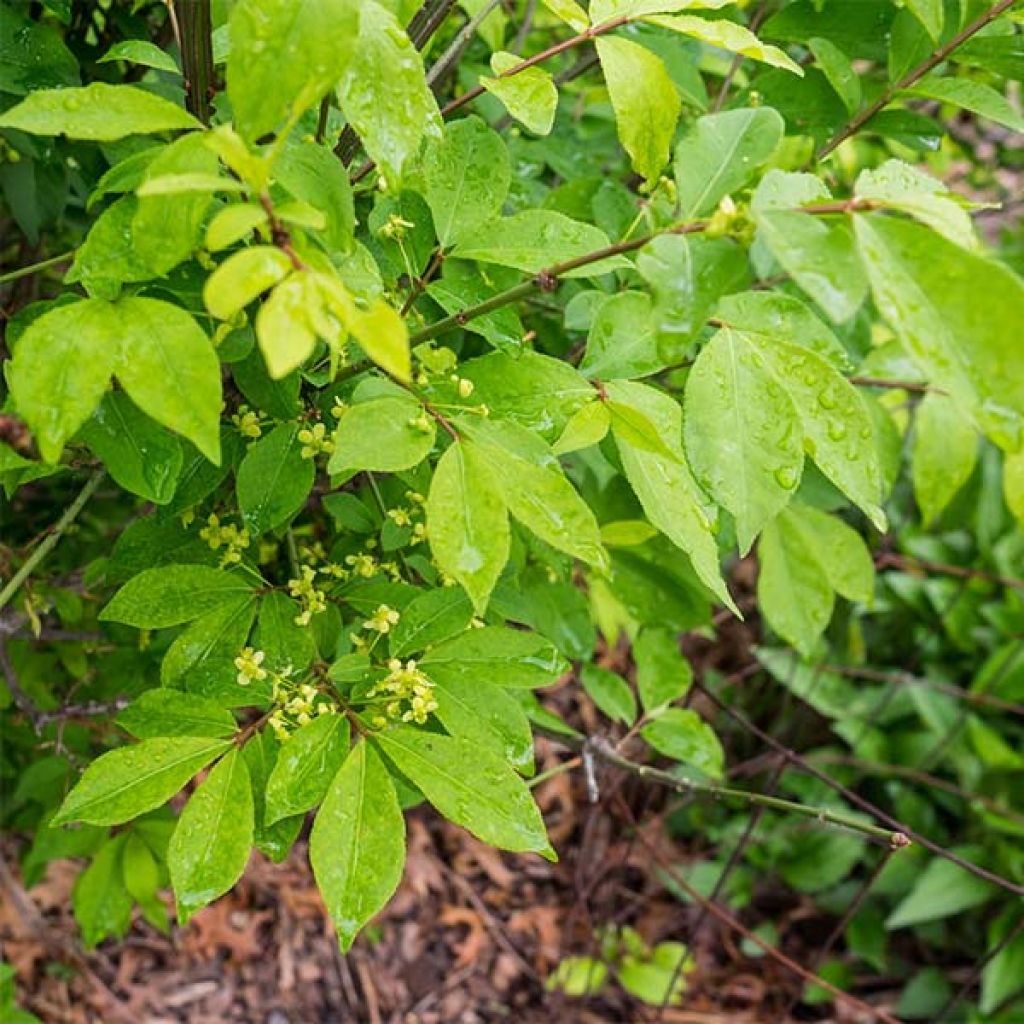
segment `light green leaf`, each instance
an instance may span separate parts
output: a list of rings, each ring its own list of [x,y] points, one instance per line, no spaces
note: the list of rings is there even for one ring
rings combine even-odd
[[[167,864],[176,901],[179,923],[185,924],[194,913],[228,891],[240,878],[247,863],[254,839],[254,811],[252,791],[247,765],[239,750],[235,748],[216,764],[208,776],[192,795],[182,812],[168,846]]]
[[[652,305],[650,297],[645,292],[626,290],[609,297],[597,307],[588,335],[586,350],[578,371],[591,379],[608,379],[641,377],[656,373],[666,366],[659,353],[652,317]]]
[[[65,284],[80,282],[91,297],[113,300],[117,298],[124,284],[148,281],[157,275],[136,249],[132,227],[139,202],[135,196],[122,196],[101,213],[92,225],[84,242],[77,251],[72,265],[64,279]]]
[[[576,31],[581,32],[589,26],[589,19],[587,14],[580,5],[573,0],[543,0],[544,6]]]
[[[487,465],[509,511],[520,522],[544,541],[559,550],[599,568],[607,565],[607,556],[601,543],[599,527],[592,511],[569,482],[546,444],[536,435],[511,423],[498,423],[486,420],[476,424],[461,423],[475,444],[478,453]]]
[[[507,511],[500,488],[487,461],[469,441],[452,443],[438,462],[431,484],[426,505],[427,532],[432,552],[442,570],[457,580],[469,596],[478,615],[485,611],[490,595],[509,556],[510,534]]]
[[[438,706],[434,713],[450,735],[479,743],[507,761],[519,772],[529,772],[533,765],[533,737],[530,723],[522,706],[515,698],[500,687],[479,685],[478,680],[465,678],[446,678],[435,682],[433,694]]]
[[[297,272],[283,280],[260,306],[256,319],[257,340],[266,362],[267,371],[272,379],[279,380],[301,366],[312,354],[316,344],[317,334],[313,321],[314,311],[320,311],[322,304],[320,294],[315,282],[307,272]]]
[[[314,822],[310,837],[310,858],[317,884],[336,929],[342,950],[347,952],[359,931],[388,901],[400,882],[406,854],[404,819],[390,774],[373,747],[361,740],[355,746],[333,780]]]
[[[97,63],[123,61],[180,75],[180,69],[172,56],[154,43],[140,39],[129,39],[113,44],[103,56],[98,59]]]
[[[352,191],[345,167],[329,148],[314,141],[303,140],[286,147],[273,164],[273,178],[296,199],[306,203],[323,213],[326,218],[326,226],[319,233],[331,251],[346,251],[351,247],[355,221]]]
[[[451,246],[461,234],[498,216],[508,192],[510,171],[508,151],[500,135],[476,117],[467,117],[445,125],[442,139],[428,138],[424,147],[420,189],[430,208],[439,241],[443,247]]]
[[[701,351],[687,379],[685,429],[687,455],[698,481],[735,519],[740,555],[746,554],[760,530],[788,503],[799,481],[803,464],[803,433],[790,395],[774,378],[744,334],[723,327]]]
[[[627,18],[631,19],[646,15],[664,13],[672,13],[688,9],[714,9],[723,7],[736,0],[594,0],[590,6],[590,15],[593,25],[603,24],[614,18]]]
[[[82,931],[82,939],[87,949],[91,949],[107,937],[122,938],[131,923],[133,901],[123,882],[123,851],[129,835],[122,834],[113,837],[101,846],[90,864],[78,877],[72,895],[72,905],[75,917]]]
[[[795,501],[783,514],[787,528],[800,535],[814,555],[831,587],[848,600],[870,604],[873,597],[875,577],[874,561],[861,535],[838,517]]]
[[[721,199],[745,185],[759,167],[770,159],[783,139],[784,123],[778,112],[769,107],[738,109],[701,117],[675,149],[674,164],[681,216],[686,219],[706,215],[715,209]]]
[[[313,460],[301,458],[302,443],[298,438],[300,424],[285,423],[279,425],[249,448],[237,471],[236,486],[238,501],[245,524],[255,536],[277,528],[287,522],[302,508],[313,486],[315,471]]]
[[[559,456],[595,445],[604,438],[611,426],[611,419],[607,403],[596,400],[584,406],[570,418],[557,442],[552,447],[553,453]]]
[[[678,634],[674,630],[656,627],[648,627],[641,630],[634,643],[633,654],[636,665],[636,683],[642,706],[647,714],[655,713],[668,704],[686,695],[692,682],[693,674],[690,664],[680,651]]]
[[[224,207],[211,218],[206,231],[205,246],[212,252],[218,252],[246,238],[258,227],[267,223],[267,213],[256,205],[239,203]]]
[[[553,685],[569,666],[550,642],[539,634],[497,626],[469,630],[430,649],[419,661],[419,665],[428,676],[439,681],[463,681],[482,686],[496,686],[516,689],[537,688]]]
[[[803,69],[783,51],[776,47],[762,42],[749,29],[738,23],[726,19],[712,20],[690,15],[679,15],[673,16],[653,15],[644,19],[650,23],[695,38],[706,44],[803,76]]]
[[[349,122],[359,135],[369,156],[378,164],[390,190],[399,187],[405,162],[418,151],[424,135],[439,136],[441,119],[433,93],[427,84],[421,57],[395,16],[374,0],[363,0],[359,5],[359,29],[355,47],[338,87],[339,103]]]
[[[329,463],[329,472],[334,473],[362,470],[397,472],[417,465],[430,454],[435,442],[436,428],[434,419],[426,414],[421,404],[410,397],[387,396],[349,406],[339,421],[334,438],[335,449]]]
[[[369,303],[365,309],[352,308],[345,325],[368,357],[390,375],[402,381],[409,381],[411,372],[411,360],[408,331],[404,320],[396,310],[382,300],[376,300]]]
[[[906,5],[913,13],[927,31],[933,41],[938,42],[944,24],[944,13],[943,0],[906,0]]]
[[[934,73],[918,81],[906,94],[952,104],[1017,132],[1024,132],[1024,119],[1009,100],[992,86],[972,79],[945,77]]]
[[[761,612],[772,629],[806,656],[810,654],[831,618],[834,602],[833,588],[808,539],[792,517],[785,513],[764,529],[758,547],[760,565],[757,592]]]
[[[212,315],[222,320],[229,320],[263,292],[268,290],[284,278],[293,268],[289,257],[276,247],[267,245],[256,245],[231,254],[208,278],[203,290],[205,303]]]
[[[1008,453],[1004,455],[1003,477],[1003,490],[1006,503],[1010,511],[1020,524],[1024,526],[1024,451],[1014,453]]]
[[[669,159],[671,143],[681,108],[681,100],[662,60],[649,50],[637,43],[619,37],[601,36],[595,42],[615,116],[619,138],[630,157],[634,170],[644,178],[648,187],[653,187]]]
[[[100,620],[117,622],[145,629],[164,628],[191,621],[227,603],[234,603],[251,594],[251,587],[243,577],[203,565],[181,564],[149,569],[137,575],[122,587],[100,613]]]
[[[234,178],[201,172],[182,172],[180,173],[161,173],[154,176],[146,176],[135,192],[140,197],[178,195],[195,192],[215,193],[219,192],[238,193],[245,191],[245,186]]]
[[[688,555],[699,578],[728,608],[738,612],[722,578],[712,519],[699,488],[692,475],[682,448],[682,411],[677,403],[667,395],[643,385],[624,382],[611,382],[607,387],[608,395],[621,404],[633,406],[652,422],[665,442],[676,455],[672,459],[630,444],[628,438],[615,436],[626,476],[650,522]]]
[[[550,73],[538,67],[527,68],[510,77],[499,77],[522,62],[515,54],[499,51],[492,54],[490,64],[496,78],[482,76],[479,84],[503,103],[510,115],[520,122],[531,132],[542,137],[549,134],[553,125],[558,101],[557,88]]]
[[[167,504],[173,497],[183,462],[182,448],[176,437],[141,413],[123,392],[113,392],[105,395],[92,417],[78,434],[102,461],[113,479],[123,488],[157,504]]]
[[[724,767],[724,754],[719,740],[713,729],[694,710],[677,708],[666,708],[652,721],[641,729],[641,737],[658,752],[700,772],[713,779],[721,779]]]
[[[100,299],[88,299],[50,309],[31,323],[18,340],[13,359],[7,366],[8,381],[18,412],[31,428],[43,458],[49,462],[56,462],[66,441],[76,433],[94,411],[108,387],[117,359],[119,321],[112,305]]]
[[[968,212],[955,196],[951,195],[943,183],[914,166],[898,160],[889,160],[877,168],[862,171],[855,182],[855,195],[872,200],[887,208],[898,210],[909,214],[959,246],[969,249],[978,249],[978,241]]]
[[[487,843],[513,852],[537,852],[550,859],[556,857],[547,837],[542,817],[528,788],[503,758],[470,740],[445,736],[406,726],[396,726],[375,735],[375,739],[389,759],[417,786],[440,813]],[[465,771],[468,765],[473,765],[472,773]]]
[[[231,48],[227,63],[227,93],[238,129],[251,141],[278,127],[284,120],[296,118],[340,81],[355,51],[359,32],[359,3],[355,0],[241,0],[232,7],[229,24]]]
[[[112,141],[131,135],[199,128],[199,122],[181,107],[146,90],[129,85],[112,85],[95,82],[82,88],[43,89],[31,93],[21,102],[0,115],[0,127],[17,129],[35,135],[66,135],[70,138],[95,141]]]
[[[829,364],[813,353],[766,334],[751,333],[745,336],[792,400],[802,427],[804,447],[827,477],[863,511],[880,531],[886,530],[886,518],[881,508],[882,476],[872,417],[865,400],[853,385]]]
[[[136,404],[153,419],[190,440],[214,464],[220,463],[221,374],[219,360],[209,339],[189,313],[179,307],[157,299],[134,296],[119,301],[110,310],[117,322],[115,337],[120,339],[120,353],[115,372],[124,389]]]
[[[927,527],[933,523],[971,476],[978,455],[978,435],[973,425],[963,414],[950,397],[930,391],[917,407],[915,412],[911,471],[915,498],[922,514],[923,524]]]
[[[172,736],[188,736],[224,738],[232,735],[237,727],[232,713],[216,702],[163,687],[146,691],[117,715],[116,724],[140,740]]]
[[[269,826],[284,818],[307,811],[319,804],[348,754],[350,729],[348,719],[339,712],[320,715],[296,730],[282,746],[266,786],[265,822]]]
[[[932,383],[947,392],[987,435],[1009,451],[1017,448],[1024,414],[1024,350],[1019,343],[1019,312],[1024,306],[1024,282],[1006,266],[961,248],[926,228],[908,221],[874,215],[855,217],[856,234],[878,309],[899,335],[906,350]]]
[[[107,752],[91,763],[68,795],[52,820],[51,825],[77,821],[100,825],[120,824],[163,804],[182,788],[188,780],[231,745],[230,740],[190,737],[155,738]]]
[[[610,244],[607,235],[597,227],[571,219],[556,211],[535,209],[479,224],[461,234],[452,252],[455,257],[500,265],[534,273],[602,249]],[[600,275],[630,264],[624,257],[615,256],[566,272],[563,276],[568,278]]]
[[[862,304],[867,293],[867,278],[853,239],[845,220],[830,223],[828,218],[795,211],[777,210],[765,210],[755,214],[760,237],[783,268],[810,297],[837,323],[849,320]]]
[[[620,675],[592,664],[583,666],[581,680],[584,689],[601,711],[610,718],[630,726],[636,718],[636,701],[628,684]]]
[[[390,654],[395,657],[403,657],[430,647],[464,631],[469,625],[473,612],[470,600],[457,588],[442,587],[421,593],[402,609],[400,621],[393,627],[390,636]]]

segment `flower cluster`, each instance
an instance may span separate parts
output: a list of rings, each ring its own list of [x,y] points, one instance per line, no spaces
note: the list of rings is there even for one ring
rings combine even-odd
[[[231,420],[242,436],[252,439],[260,438],[262,431],[259,415],[244,405],[240,405],[236,413],[231,415]]]
[[[403,663],[397,658],[388,662],[389,674],[367,694],[371,699],[377,697],[386,698],[383,715],[376,716],[372,722],[378,728],[386,726],[388,719],[424,724],[430,714],[436,710],[438,705],[433,693],[434,684],[418,667],[414,659]]]
[[[304,626],[308,625],[314,615],[320,614],[326,610],[326,596],[323,590],[319,589],[315,586],[316,572],[311,566],[303,565],[300,569],[301,577],[288,580],[288,586],[291,596],[299,601],[302,606],[302,611],[296,616],[294,621],[297,625]]]
[[[265,657],[265,652],[246,646],[234,660],[234,666],[238,670],[237,681],[239,685],[248,686],[254,681],[262,681],[268,676],[268,670],[262,667]]]
[[[211,550],[218,550],[222,547],[226,548],[220,562],[221,568],[240,562],[242,557],[242,551],[249,547],[250,541],[249,531],[244,528],[240,529],[233,525],[222,525],[217,514],[210,514],[207,520],[207,525],[199,531],[199,536],[208,543]]]
[[[273,700],[281,706],[273,711],[267,722],[280,742],[286,741],[295,729],[307,724],[316,717],[327,714],[334,714],[339,711],[334,704],[322,699],[317,699],[320,695],[316,687],[307,683],[291,684],[285,675],[274,678]]]
[[[315,423],[311,427],[303,428],[298,432],[297,439],[303,445],[300,454],[303,459],[312,459],[321,454],[331,454],[334,450],[334,441],[327,436],[326,426],[322,423]]]

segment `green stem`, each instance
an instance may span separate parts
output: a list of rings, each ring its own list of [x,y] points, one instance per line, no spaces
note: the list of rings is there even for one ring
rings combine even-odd
[[[40,262],[16,269],[0,276],[0,285],[18,280],[54,266],[74,257],[77,250],[73,249],[63,253],[49,258]]]
[[[815,160],[822,161],[845,141],[861,129],[887,106],[891,103],[898,93],[911,87],[926,74],[949,58],[954,51],[1015,4],[1018,0],[1001,0],[973,21],[895,83],[886,87],[875,101],[859,112],[816,153]]]
[[[105,470],[97,470],[89,479],[72,503],[11,579],[0,592],[0,611],[8,604],[25,581],[55,546],[66,531],[76,519],[105,476]]]
[[[677,776],[665,771],[631,761],[621,755],[603,738],[597,737],[590,740],[586,746],[595,756],[640,778],[651,781],[680,793],[699,794],[716,799],[728,799],[797,815],[838,826],[883,842],[895,849],[910,846],[910,840],[902,833],[866,823],[850,815],[822,807],[814,807],[762,793],[734,788]]]

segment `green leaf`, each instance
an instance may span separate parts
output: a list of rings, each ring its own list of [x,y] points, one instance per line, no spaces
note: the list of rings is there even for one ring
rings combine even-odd
[[[590,24],[588,16],[581,6],[573,0],[543,0],[544,5],[552,13],[578,32],[585,30]]]
[[[220,417],[222,398],[220,364],[211,342],[190,314],[176,305],[150,298],[128,297],[113,305],[109,311],[118,324],[113,338],[120,338],[120,352],[115,372],[128,395],[151,418],[188,439],[212,462],[220,463]]]
[[[443,247],[449,247],[463,234],[499,215],[508,192],[511,172],[507,148],[500,135],[474,115],[445,125],[442,139],[428,138],[424,147],[420,189],[430,208],[439,241]]]
[[[394,472],[408,469],[419,464],[430,454],[435,442],[436,428],[434,419],[426,414],[421,404],[411,397],[387,396],[349,406],[340,419],[334,437],[335,448],[328,467],[332,474],[364,470]]]
[[[554,122],[558,98],[557,88],[550,73],[538,67],[527,68],[512,76],[503,79],[503,74],[521,63],[521,57],[502,51],[492,53],[490,65],[497,78],[481,76],[479,84],[503,103],[509,113],[532,133],[542,136],[549,134]]]
[[[180,75],[181,72],[173,57],[154,43],[140,39],[129,39],[113,44],[103,56],[98,59],[97,63],[123,61]]]
[[[685,219],[703,216],[713,211],[721,199],[745,185],[759,167],[770,159],[783,139],[784,123],[778,112],[767,106],[732,110],[700,117],[675,149],[674,164],[681,216]]]
[[[842,50],[827,39],[813,36],[807,43],[818,65],[850,114],[855,114],[861,104],[862,91],[860,79],[850,59]]]
[[[359,4],[353,0],[243,0],[233,5],[229,21],[231,49],[227,65],[227,93],[238,129],[251,141],[278,127],[284,120],[296,118],[340,81],[354,55],[359,32]]]
[[[720,742],[713,729],[693,709],[667,708],[640,730],[642,738],[660,753],[697,770],[712,779],[719,779],[723,776],[724,754]]]
[[[254,809],[251,785],[246,760],[235,747],[220,760],[190,798],[180,816],[168,848],[167,863],[176,900],[179,923],[185,924],[194,913],[228,891],[241,877],[249,857],[254,837]]]
[[[911,468],[914,493],[925,527],[931,526],[971,476],[977,459],[978,439],[976,429],[947,395],[930,391],[917,407],[915,414]]]
[[[923,78],[906,92],[910,95],[955,105],[1017,132],[1024,132],[1024,118],[1004,95],[991,86],[973,79],[945,77],[934,73]]]
[[[787,391],[774,378],[743,334],[723,327],[702,350],[687,379],[685,427],[686,450],[694,472],[702,486],[734,516],[740,555],[746,555],[759,531],[788,503],[799,481],[803,464],[803,438],[795,407]]]
[[[880,531],[886,530],[886,519],[881,507],[882,477],[872,417],[864,399],[851,383],[817,355],[772,336],[752,333],[746,336],[792,400],[802,426],[804,447],[827,477],[863,511]]]
[[[771,628],[805,655],[809,655],[831,618],[834,602],[833,588],[809,540],[792,517],[785,513],[764,529],[758,547],[760,566],[757,593],[761,610]]]
[[[655,713],[668,704],[686,695],[692,683],[693,675],[691,666],[680,652],[678,635],[676,631],[664,628],[648,627],[641,630],[634,643],[633,654],[636,664],[636,683],[642,706],[647,714]]]
[[[811,298],[837,323],[849,320],[862,304],[867,292],[867,279],[851,234],[845,221],[829,222],[829,218],[789,210],[764,209],[755,212],[758,234],[782,267]]]
[[[267,668],[280,671],[290,665],[295,672],[300,673],[306,669],[317,653],[311,630],[294,622],[301,610],[296,601],[282,593],[268,593],[263,596],[260,602],[259,618],[252,646],[265,652]]]
[[[397,768],[413,782],[440,813],[487,843],[514,852],[537,852],[550,859],[556,857],[547,837],[542,817],[528,788],[504,759],[470,740],[430,733],[409,726],[396,726],[375,735],[375,741]],[[466,773],[467,764],[473,766],[473,773]]]
[[[91,763],[66,798],[52,820],[51,825],[77,821],[100,825],[120,824],[162,805],[183,787],[188,780],[231,745],[230,740],[190,737],[155,738],[107,752]]]
[[[345,167],[329,148],[314,141],[303,140],[286,147],[273,164],[273,178],[296,199],[304,202],[323,213],[326,219],[326,227],[314,233],[323,240],[331,252],[348,251],[352,246],[355,218],[352,190]]]
[[[616,434],[616,441],[626,477],[651,523],[689,556],[700,579],[728,608],[738,612],[722,578],[712,519],[702,494],[692,475],[682,450],[682,410],[671,397],[643,385],[625,382],[613,382],[606,387],[610,397],[643,413],[657,429],[662,439],[674,454],[673,458],[633,445],[628,437]]]
[[[266,683],[255,683],[246,688],[239,685],[234,660],[245,645],[252,625],[256,604],[251,592],[240,597],[234,596],[197,619],[176,637],[164,656],[161,666],[161,682],[166,687],[171,686],[234,706],[266,700],[270,698],[270,686]]]
[[[79,435],[102,461],[113,479],[123,488],[157,504],[167,504],[174,495],[183,461],[182,448],[176,437],[141,413],[123,392],[107,393]]]
[[[465,678],[446,678],[442,681],[436,681],[432,693],[438,705],[434,713],[450,735],[479,743],[506,760],[518,771],[526,773],[531,771],[533,763],[533,737],[529,721],[523,708],[516,698],[501,688],[494,686],[480,686],[477,680]]]
[[[581,674],[581,681],[584,689],[601,711],[610,718],[628,726],[634,722],[636,717],[636,701],[628,684],[620,675],[595,665],[584,665]]]
[[[1024,987],[1024,936],[1019,932],[991,958],[984,968],[981,985],[980,1012],[985,1015],[993,1014],[1013,996],[1019,994]],[[990,931],[989,941],[991,948],[1006,938],[1006,933],[1015,923],[1012,912]]]
[[[875,572],[872,556],[860,534],[838,517],[795,501],[783,514],[788,527],[802,536],[824,573],[831,587],[848,600],[869,604],[873,599]]]
[[[727,19],[709,20],[698,16],[684,15],[672,16],[654,15],[646,18],[647,22],[697,39],[706,44],[803,76],[803,69],[783,51],[776,47],[762,42],[745,26]]]
[[[13,359],[7,366],[7,378],[18,412],[31,428],[43,458],[49,462],[56,462],[66,441],[74,435],[94,411],[108,387],[117,359],[118,320],[112,305],[97,298],[56,307],[44,313],[31,323],[18,340]]]
[[[492,476],[509,512],[528,529],[553,547],[598,568],[607,565],[607,555],[601,543],[599,527],[592,511],[569,482],[546,444],[536,435],[513,424],[486,420],[476,424],[461,423],[462,429],[470,431],[476,450],[490,469]]]
[[[538,634],[497,626],[469,630],[428,650],[419,661],[419,665],[429,677],[438,681],[464,681],[483,686],[496,686],[508,688],[537,688],[553,685],[569,666],[549,641]]]
[[[435,645],[464,631],[469,625],[473,610],[470,600],[456,588],[442,588],[422,592],[402,609],[400,620],[393,628],[390,635],[390,652],[393,657],[403,657]]]
[[[355,46],[338,88],[340,106],[350,124],[359,135],[368,155],[379,167],[390,191],[396,189],[401,182],[403,169],[408,159],[417,153],[425,135],[439,136],[441,119],[434,96],[426,81],[422,60],[413,44],[393,14],[374,0],[363,0],[359,5],[359,29]]]
[[[594,25],[602,24],[614,18],[622,17],[632,19],[646,15],[665,13],[671,13],[690,8],[701,8],[708,9],[719,8],[734,0],[594,0],[590,7],[590,18]]]
[[[653,327],[651,298],[644,292],[626,290],[609,297],[597,307],[588,335],[586,350],[578,371],[591,379],[628,378],[647,376],[663,369],[665,364],[660,355]]]
[[[607,235],[597,227],[571,219],[556,211],[535,209],[476,225],[461,233],[452,254],[459,258],[509,267],[532,273],[587,255],[611,245]],[[562,276],[569,278],[601,275],[615,269],[630,266],[625,257],[615,256],[569,271]]]
[[[242,751],[248,767],[253,797],[254,817],[254,841],[257,848],[275,863],[280,863],[286,858],[306,819],[305,813],[281,820],[271,827],[265,824],[266,785],[280,750],[280,744],[268,728],[252,737],[245,745]]]
[[[314,461],[301,456],[302,443],[298,438],[300,423],[287,423],[279,425],[250,447],[237,472],[236,488],[239,505],[246,526],[255,536],[280,527],[294,517],[303,507],[313,485],[315,474]]]
[[[181,107],[148,91],[128,85],[112,85],[95,82],[82,88],[41,89],[31,93],[20,103],[0,115],[0,127],[17,129],[35,135],[66,135],[70,138],[95,141],[112,141],[131,135],[200,128],[199,122]]]
[[[250,596],[252,588],[243,577],[202,565],[181,564],[164,566],[143,571],[123,586],[100,612],[99,619],[147,629],[164,628],[191,621],[228,603],[237,604],[238,600]]]
[[[592,446],[600,442],[608,432],[611,426],[611,418],[608,407],[608,403],[596,400],[584,406],[570,418],[557,442],[552,447],[553,453],[558,456]]]
[[[885,922],[886,930],[893,930],[946,918],[988,902],[996,891],[991,883],[979,878],[946,859],[935,857],[918,876],[911,890],[890,914]]]
[[[342,950],[347,952],[360,929],[387,903],[400,882],[406,854],[404,819],[390,774],[373,747],[361,740],[353,749],[333,780],[314,822],[310,837],[310,859],[318,886],[335,927]]]
[[[906,212],[962,248],[977,249],[978,242],[968,211],[947,189],[943,183],[910,164],[897,160],[889,160],[877,168],[864,170],[857,176],[854,193],[888,208]]]
[[[133,901],[123,882],[123,850],[129,835],[123,834],[114,837],[101,846],[90,864],[78,877],[72,895],[72,904],[76,920],[81,928],[83,941],[87,949],[92,949],[104,939],[110,937],[121,938],[127,931],[131,921]]]
[[[60,32],[49,20],[34,20],[28,16],[28,10],[7,6],[0,24],[0,92],[21,96],[42,88],[74,86],[80,83],[80,74],[77,60],[62,40]],[[70,20],[70,3],[66,21]]]
[[[926,228],[908,221],[874,215],[854,218],[860,251],[868,270],[874,298],[879,310],[899,335],[907,352],[934,385],[949,393],[956,403],[999,445],[1012,451],[1018,444],[1024,407],[1024,355],[1015,326],[1024,303],[1024,282],[1008,268],[982,256],[960,248]],[[985,295],[985,304],[978,304],[978,295]]]
[[[1024,524],[1024,451],[1004,455],[1003,480],[1003,489],[1005,501],[1010,511],[1020,524]]]
[[[140,740],[172,736],[229,737],[235,732],[236,724],[232,714],[214,701],[164,688],[157,688],[145,692],[117,715],[116,724]]]
[[[282,747],[267,783],[265,819],[267,825],[272,825],[280,819],[307,811],[319,804],[348,753],[349,741],[349,722],[342,714],[321,714],[295,731]]]
[[[661,172],[669,160],[671,143],[682,106],[678,93],[661,59],[641,45],[619,37],[601,36],[595,42],[615,116],[619,138],[630,157],[633,169],[644,178],[648,188],[655,185]]]
[[[485,611],[492,590],[509,557],[510,535],[507,511],[501,490],[488,462],[469,441],[452,443],[438,462],[427,497],[426,521],[431,550],[441,569],[459,582],[469,596],[478,614]]]
[[[549,991],[560,991],[571,997],[581,997],[595,995],[602,991],[608,979],[609,971],[608,965],[596,958],[576,956],[562,957],[556,968],[545,980],[545,989]]]
[[[268,290],[289,274],[293,268],[291,261],[286,254],[276,247],[267,245],[256,245],[231,254],[207,279],[203,292],[206,305],[212,315],[220,320],[230,320],[263,292]]]
[[[84,242],[77,251],[72,265],[65,277],[65,284],[81,282],[90,296],[112,300],[117,298],[124,284],[147,281],[156,276],[153,270],[136,249],[132,229],[139,200],[133,196],[124,196],[107,207],[93,224]]]

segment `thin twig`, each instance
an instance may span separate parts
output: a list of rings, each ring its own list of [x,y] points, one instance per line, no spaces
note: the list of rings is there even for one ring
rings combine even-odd
[[[0,286],[27,277],[64,262],[74,257],[77,251],[73,249],[39,262],[16,269],[0,275]]]
[[[1005,587],[1024,590],[1024,579],[994,574],[978,569],[916,558],[889,552],[883,552],[876,559],[877,568],[895,568],[910,572],[932,573],[950,576],[965,580],[981,580]]]
[[[911,87],[925,75],[950,57],[954,51],[1015,4],[1018,0],[1001,0],[973,21],[895,83],[886,87],[875,101],[859,112],[816,153],[815,160],[822,161],[845,141],[861,129],[887,106],[891,103],[898,93]]]

